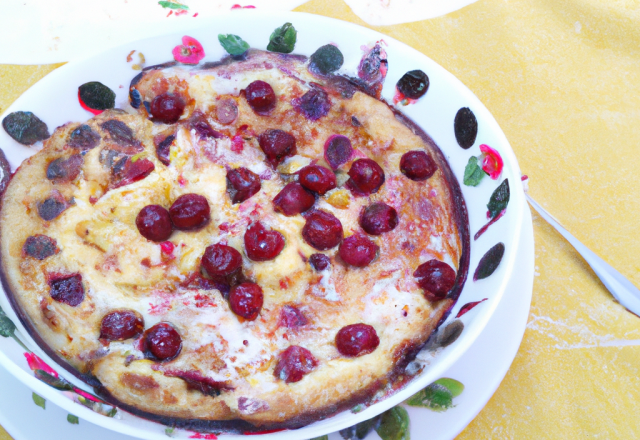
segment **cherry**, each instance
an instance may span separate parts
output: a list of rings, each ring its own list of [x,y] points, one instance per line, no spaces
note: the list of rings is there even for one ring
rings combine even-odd
[[[285,242],[284,236],[280,232],[273,230],[267,230],[262,223],[258,222],[249,227],[245,233],[244,238],[245,250],[248,257],[254,261],[268,261],[277,257],[284,248]]]
[[[425,151],[417,150],[416,150],[405,153],[402,157],[400,163],[400,171],[408,178],[415,181],[422,181],[427,179],[433,175],[437,170],[437,166],[434,160]]]
[[[359,159],[354,161],[348,173],[351,178],[347,181],[347,185],[354,195],[368,195],[377,192],[384,182],[385,178],[384,172],[380,166],[374,161],[370,159]]]
[[[124,169],[115,169],[116,180],[115,178],[114,187],[116,188],[130,184],[146,178],[150,173],[154,171],[155,167],[154,163],[147,159],[141,159],[134,161],[127,157],[124,157]]]
[[[239,270],[242,266],[242,256],[235,248],[221,244],[215,244],[207,247],[205,250],[201,260],[201,266],[211,278],[224,277],[230,275]]]
[[[301,113],[308,119],[312,121],[315,121],[328,114],[331,107],[331,102],[327,93],[320,89],[311,89],[299,98],[294,98],[291,103],[295,109]]]
[[[329,190],[336,188],[336,176],[332,171],[324,167],[317,165],[310,165],[303,168],[299,171],[299,183],[305,188],[315,192],[323,196]]]
[[[100,339],[104,339],[110,341],[120,341],[135,337],[144,332],[144,321],[142,317],[138,312],[131,310],[116,310],[105,315],[102,320],[100,330]]]
[[[156,154],[160,162],[167,166],[171,165],[170,164],[170,149],[176,138],[176,135],[169,135],[156,145]]]
[[[423,96],[427,92],[429,85],[429,78],[422,70],[414,70],[406,73],[401,78],[396,85],[398,91],[408,98],[413,99],[417,99]]]
[[[315,202],[315,197],[298,182],[290,182],[279,192],[273,200],[274,210],[286,216],[293,216],[301,213],[311,208]]]
[[[75,154],[66,159],[62,158],[56,159],[49,163],[46,172],[46,178],[55,182],[53,183],[64,183],[73,181],[80,173],[83,163],[83,157],[79,154]]]
[[[316,368],[318,364],[318,360],[314,357],[310,351],[305,348],[298,346],[290,346],[280,354],[279,359],[274,371],[275,377],[288,383],[292,383],[300,381],[307,374]]]
[[[308,324],[308,320],[302,311],[295,306],[289,305],[285,305],[281,310],[279,321],[279,324],[287,328],[295,328],[303,326]]]
[[[314,253],[309,257],[309,262],[313,268],[317,271],[322,271],[326,269],[330,266],[330,259],[327,255],[320,253]]]
[[[241,203],[248,199],[261,190],[261,181],[259,176],[246,168],[241,167],[227,171],[227,188],[233,204]]]
[[[147,205],[139,212],[136,218],[136,225],[141,235],[147,239],[156,242],[162,242],[167,240],[172,233],[173,227],[169,212],[163,207],[159,205]]]
[[[380,248],[363,234],[355,234],[344,239],[339,248],[339,254],[343,261],[350,265],[357,267],[364,267],[370,264],[376,257]]]
[[[59,200],[60,197],[50,197],[39,203],[38,202],[37,207],[38,214],[44,221],[50,221],[58,217],[61,213],[65,211],[68,207],[64,200]]]
[[[263,292],[260,286],[251,282],[245,282],[232,288],[229,294],[229,301],[231,310],[237,315],[249,320],[255,320],[259,314],[263,304]]]
[[[56,240],[45,235],[37,234],[27,238],[23,246],[23,253],[26,255],[39,260],[43,260],[58,253],[59,251]]]
[[[216,116],[219,122],[226,125],[233,123],[237,119],[238,115],[238,108],[237,104],[235,100],[231,98],[226,98],[221,100],[217,103],[216,110]]]
[[[210,138],[219,139],[226,137],[223,134],[213,129],[208,123],[206,115],[198,111],[199,112],[194,112],[193,116],[190,119],[189,124],[193,130],[197,133],[199,139],[206,139]]]
[[[72,307],[76,307],[83,301],[85,292],[82,282],[82,275],[78,274],[74,274],[70,275],[60,276],[54,278],[49,281],[50,289],[49,293],[53,300],[64,303]]]
[[[70,147],[77,149],[84,150],[89,150],[95,148],[98,144],[100,140],[100,135],[91,129],[91,127],[87,125],[81,125],[70,133],[67,143]]]
[[[326,211],[316,210],[306,216],[306,223],[302,230],[302,234],[304,241],[314,248],[322,251],[330,249],[336,246],[342,241],[343,235],[343,230],[341,222],[332,214]]]
[[[345,136],[341,135],[332,135],[327,140],[324,147],[325,151],[324,155],[326,160],[332,169],[336,170],[342,165],[350,160],[353,154],[353,150],[350,139]]]
[[[365,208],[360,217],[359,222],[364,231],[372,235],[380,235],[383,233],[393,230],[398,224],[398,216],[396,211],[393,207],[381,202],[377,202]]]
[[[344,326],[336,335],[335,340],[336,346],[338,350],[342,355],[350,357],[356,357],[368,354],[374,351],[378,346],[380,341],[376,331],[372,326],[361,323]]]
[[[426,298],[432,301],[436,301],[445,298],[448,292],[454,287],[456,279],[456,273],[449,265],[436,259],[432,259],[420,265],[413,274],[419,286],[424,289],[424,294]]]
[[[275,168],[283,161],[285,157],[296,155],[296,140],[294,136],[287,132],[277,129],[268,129],[259,136],[259,144],[266,156],[269,163]]]
[[[173,124],[177,122],[183,114],[186,104],[184,100],[181,96],[170,93],[165,93],[155,97],[152,101],[149,108],[153,121],[168,124]]]
[[[210,208],[207,200],[204,196],[192,193],[182,195],[175,200],[169,210],[172,222],[176,229],[184,231],[192,231],[200,229],[207,225],[210,220]]]
[[[256,80],[247,86],[245,90],[245,97],[248,103],[255,113],[261,115],[266,115],[272,111],[275,107],[277,102],[275,93],[270,84],[260,80]]]
[[[155,325],[146,331],[143,336],[143,351],[146,357],[153,360],[167,361],[177,357],[181,350],[182,346],[182,338],[172,325],[166,322],[162,322]]]

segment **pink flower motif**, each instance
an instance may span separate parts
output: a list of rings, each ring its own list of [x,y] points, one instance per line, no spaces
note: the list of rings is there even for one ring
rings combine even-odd
[[[482,170],[490,176],[492,180],[497,180],[502,172],[503,166],[503,161],[499,153],[494,149],[485,144],[480,145],[480,151],[484,154],[480,155],[483,156],[482,163]]]
[[[235,9],[243,9],[241,8],[250,9],[255,9],[256,7],[252,5],[244,6],[242,6],[238,4],[234,4],[231,8],[232,10]]]
[[[172,51],[175,60],[181,63],[188,64],[197,64],[204,58],[205,54],[203,47],[196,39],[188,36],[183,36],[182,41],[183,44],[175,47]]]
[[[58,379],[58,373],[49,366],[40,358],[34,353],[26,353],[25,351],[24,355],[27,361],[29,366],[32,371],[42,370]]]

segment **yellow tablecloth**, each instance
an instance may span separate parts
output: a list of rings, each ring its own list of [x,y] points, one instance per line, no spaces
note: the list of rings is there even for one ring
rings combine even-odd
[[[478,96],[499,122],[518,157],[522,172],[530,176],[530,193],[583,242],[636,284],[640,285],[640,79],[640,6],[637,0],[481,0],[463,9],[436,19],[408,24],[375,28],[418,49],[453,73]],[[524,340],[512,367],[494,397],[458,439],[510,438],[519,439],[640,439],[640,320],[618,305],[582,259],[552,228],[534,214],[536,269],[532,307]],[[32,84],[58,65],[40,66],[0,66],[0,110],[5,108]],[[297,9],[365,25],[341,0],[313,0]],[[0,440],[10,438],[0,429]]]

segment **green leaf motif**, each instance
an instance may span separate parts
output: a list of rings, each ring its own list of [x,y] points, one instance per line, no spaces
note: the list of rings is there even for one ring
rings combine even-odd
[[[4,337],[13,337],[15,332],[16,328],[15,324],[11,321],[2,309],[0,307],[0,334]]]
[[[46,409],[46,400],[37,394],[36,393],[32,393],[32,397],[33,401],[35,404],[43,409]]]
[[[73,386],[65,380],[61,378],[57,378],[43,370],[39,369],[34,371],[35,377],[47,384],[58,390],[65,391],[69,391],[73,390]]]
[[[169,437],[173,437],[174,435],[175,427],[169,427],[165,428],[165,435],[167,435]]]
[[[441,385],[447,388],[451,393],[453,398],[459,396],[464,390],[464,385],[460,382],[454,379],[448,378],[440,378],[433,383]]]
[[[159,1],[158,4],[165,8],[181,10],[188,10],[189,8],[188,6],[183,4],[167,1]]]
[[[113,418],[114,417],[115,417],[118,411],[119,410],[115,407],[113,407],[108,411],[106,412],[105,416]]]
[[[309,440],[328,440],[328,435],[325,435],[311,439]]]
[[[445,386],[434,382],[407,400],[407,404],[411,406],[424,407],[439,412],[445,411],[453,406],[452,402],[453,398],[452,392]]]
[[[239,56],[244,54],[249,48],[249,44],[237,35],[227,34],[228,35],[219,34],[218,39],[223,48],[232,56]]]
[[[486,278],[493,274],[499,265],[504,255],[505,249],[505,245],[501,242],[500,242],[487,251],[483,257],[480,260],[474,273],[473,280],[475,281]]]
[[[77,416],[70,414],[68,414],[67,417],[67,421],[71,424],[75,424],[75,425],[79,424],[79,419]]]
[[[291,23],[287,22],[282,26],[275,29],[271,35],[267,50],[272,52],[287,53],[291,53],[295,46],[297,38],[297,32]]]
[[[489,211],[489,215],[491,219],[495,218],[497,215],[507,207],[510,197],[510,191],[509,186],[508,179],[505,179],[496,189],[493,193],[487,206]]]
[[[396,406],[382,414],[380,424],[376,429],[376,431],[382,440],[410,440],[409,421],[407,410],[400,406]]]
[[[477,157],[471,156],[465,168],[463,180],[463,183],[468,186],[477,186],[482,180],[486,175],[486,174],[479,165]]]

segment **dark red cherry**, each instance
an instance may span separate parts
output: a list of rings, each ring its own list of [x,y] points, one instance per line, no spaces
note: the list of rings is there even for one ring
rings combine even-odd
[[[55,183],[64,183],[73,181],[80,173],[83,163],[83,157],[79,154],[75,154],[66,159],[62,158],[56,159],[49,163],[46,172],[47,179],[51,180]]]
[[[342,135],[332,135],[327,140],[324,147],[325,151],[325,159],[332,169],[336,170],[342,165],[350,160],[353,154],[353,150],[350,139]]]
[[[227,171],[227,177],[228,183],[227,188],[233,204],[242,203],[261,190],[261,181],[259,176],[246,168],[241,167]]]
[[[356,195],[368,195],[377,192],[384,182],[385,178],[384,172],[380,166],[374,161],[370,159],[359,159],[354,161],[348,173],[350,177],[347,183],[348,188]]]
[[[303,168],[299,172],[299,183],[305,188],[315,192],[323,196],[329,190],[336,188],[336,177],[333,171],[318,165],[310,165]]]
[[[173,227],[169,212],[163,207],[159,205],[147,205],[139,212],[136,218],[136,225],[141,235],[147,239],[156,242],[162,242],[167,240],[172,233]]]
[[[337,334],[335,340],[336,346],[338,350],[342,355],[350,357],[356,357],[371,353],[378,347],[380,341],[376,331],[372,326],[361,323],[344,326]]]
[[[437,166],[434,160],[425,151],[417,150],[416,150],[405,153],[402,157],[400,163],[400,171],[408,178],[415,181],[422,181],[427,179],[433,175],[437,170]]]
[[[289,305],[285,305],[281,310],[279,321],[280,325],[287,328],[295,328],[303,326],[309,323],[304,313],[301,310],[294,306]]]
[[[254,283],[246,282],[232,288],[229,294],[229,301],[231,310],[237,315],[249,320],[255,320],[259,314],[263,304],[263,292],[260,286]]]
[[[201,260],[201,265],[209,276],[213,278],[220,277],[225,277],[232,274],[237,271],[242,267],[242,255],[233,247],[221,244],[215,244],[209,246],[206,248]]]
[[[376,257],[380,248],[368,238],[361,234],[355,234],[344,239],[339,248],[339,254],[343,261],[350,265],[357,267],[364,267],[370,264]]]
[[[379,235],[392,230],[398,225],[398,216],[396,211],[393,207],[381,202],[377,202],[365,208],[360,217],[359,222],[364,231],[372,235]]]
[[[311,89],[299,98],[294,98],[291,103],[293,107],[308,119],[312,121],[315,121],[328,114],[331,107],[331,102],[328,95],[324,90],[318,89]]]
[[[64,303],[72,307],[75,307],[82,303],[85,293],[82,281],[82,276],[78,274],[57,276],[49,281],[50,289],[49,293],[53,300]]]
[[[432,301],[436,301],[445,298],[448,292],[454,287],[456,279],[456,273],[449,265],[436,259],[433,259],[420,265],[413,274],[419,286],[424,289],[424,293],[426,298]]]
[[[120,341],[135,337],[144,332],[144,321],[142,317],[137,311],[129,310],[117,310],[109,313],[104,316],[101,323],[100,334],[100,339],[104,339],[110,341]]]
[[[294,136],[287,132],[277,129],[268,129],[259,136],[259,144],[267,158],[267,160],[275,169],[286,157],[296,155],[296,140]]]
[[[176,199],[169,210],[172,222],[176,229],[186,231],[191,231],[201,229],[209,223],[210,219],[210,208],[207,199],[201,195],[190,193],[181,196]]]
[[[249,227],[245,233],[244,238],[245,250],[248,257],[254,261],[267,261],[276,258],[284,248],[285,242],[284,236],[280,232],[273,230],[267,230],[262,223],[258,222]]]
[[[186,105],[185,101],[181,96],[170,93],[165,93],[155,97],[152,101],[149,108],[153,121],[168,124],[174,124],[179,120],[183,113]]]
[[[296,215],[306,211],[312,207],[315,202],[315,197],[298,182],[290,182],[277,194],[273,201],[274,209],[275,211],[288,216]]]
[[[154,360],[165,361],[171,360],[178,356],[182,347],[182,339],[180,335],[171,324],[164,322],[160,322],[144,332],[143,341],[143,351],[146,357]]]
[[[291,346],[280,354],[279,359],[274,371],[275,377],[288,383],[292,383],[300,381],[307,374],[316,368],[318,364],[318,360],[314,357],[310,351],[305,348],[298,346]]]
[[[259,80],[257,80],[248,85],[245,91],[245,97],[248,103],[255,113],[261,115],[265,115],[271,112],[275,107],[277,102],[275,93],[271,85],[266,82]]]
[[[332,214],[326,211],[316,210],[306,216],[306,223],[302,230],[302,234],[304,241],[314,248],[322,251],[330,249],[338,245],[343,240],[343,230],[341,222]]]
[[[226,125],[233,123],[237,118],[239,113],[237,104],[235,100],[231,98],[226,98],[221,100],[217,103],[216,110],[216,116],[219,122]]]
[[[161,141],[156,145],[156,154],[160,162],[167,166],[171,165],[170,164],[170,148],[176,139],[175,135],[169,135]]]
[[[315,253],[310,256],[309,262],[313,268],[317,271],[322,271],[326,269],[330,266],[330,259],[327,255],[320,253]]]
[[[45,235],[37,234],[27,238],[23,246],[23,253],[27,256],[34,258],[38,260],[43,260],[58,253],[59,251],[56,240]]]

